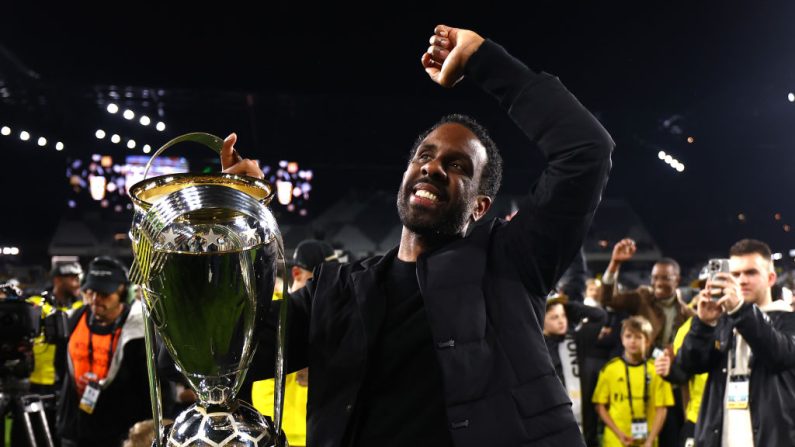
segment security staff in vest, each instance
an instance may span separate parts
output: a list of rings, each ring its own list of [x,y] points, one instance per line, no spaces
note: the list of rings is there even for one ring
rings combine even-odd
[[[58,410],[58,432],[63,447],[119,446],[126,436],[130,427],[140,420],[152,418],[148,392],[142,311],[140,301],[128,299],[129,284],[126,268],[116,259],[101,256],[90,263],[83,288],[88,303],[69,319],[69,339],[67,347],[67,373],[64,379]]]

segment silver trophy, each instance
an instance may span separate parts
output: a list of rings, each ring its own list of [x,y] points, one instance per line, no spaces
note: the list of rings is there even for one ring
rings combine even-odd
[[[130,280],[142,288],[146,322],[147,362],[156,432],[155,446],[277,446],[286,444],[280,428],[284,393],[284,364],[286,305],[282,300],[278,333],[274,422],[270,420],[236,397],[257,345],[255,330],[263,321],[272,301],[277,265],[284,267],[284,252],[278,227],[267,205],[273,196],[273,189],[268,183],[249,177],[226,174],[174,174],[145,179],[153,159],[174,144],[186,141],[201,143],[220,153],[223,141],[215,135],[192,133],[171,140],[154,154],[147,165],[143,180],[130,188],[129,192],[135,207],[134,220],[130,231],[135,259]],[[155,362],[155,331],[198,397],[198,403],[182,412],[168,429],[163,427],[159,384]]]

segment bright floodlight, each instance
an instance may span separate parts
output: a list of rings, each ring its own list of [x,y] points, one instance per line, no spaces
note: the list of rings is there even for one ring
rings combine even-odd
[[[119,135],[117,134],[113,134],[111,137],[111,141],[114,143],[119,143],[121,139]]]
[[[18,247],[11,247],[10,250],[9,249],[11,255],[18,255],[19,253],[20,252]]]
[[[57,142],[55,147],[57,151],[62,151],[64,149],[64,145],[61,141]]]
[[[685,169],[685,165],[681,163],[679,163],[676,168],[677,171],[679,172],[683,172]]]
[[[156,124],[156,129],[159,131],[164,131],[165,129],[165,124],[161,121]]]
[[[101,129],[98,129],[95,133],[96,138],[99,139],[103,139],[106,135],[105,131]]]
[[[795,93],[790,92],[788,95],[788,98],[789,102],[795,102]]]
[[[22,141],[28,141],[30,138],[30,134],[26,131],[21,131],[19,136]]]
[[[660,160],[664,160],[667,154],[663,151],[659,151],[658,153],[658,157]]]
[[[37,144],[42,147],[46,145],[47,143],[47,141],[45,137],[39,137],[37,141]]]
[[[134,149],[136,145],[136,144],[135,140],[131,139],[127,141],[127,147],[130,149]]]
[[[673,157],[669,155],[667,155],[664,157],[664,161],[668,164],[671,164],[673,160]]]
[[[151,150],[151,146],[149,144],[145,144],[143,147],[143,152],[149,154]]]
[[[1,130],[0,128],[0,134],[6,136],[10,135],[11,131],[11,129],[7,126],[3,126]]]
[[[119,109],[117,105],[113,103],[109,103],[107,107],[107,111],[112,114],[113,114],[117,113]]]
[[[134,112],[128,109],[126,109],[123,113],[123,117],[128,120],[132,120],[135,116]]]
[[[141,125],[148,126],[151,122],[150,118],[148,116],[144,115],[142,115],[139,120],[139,122]]]

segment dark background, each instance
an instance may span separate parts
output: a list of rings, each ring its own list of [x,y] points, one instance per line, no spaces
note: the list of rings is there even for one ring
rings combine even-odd
[[[28,259],[46,259],[46,245],[65,209],[68,189],[64,173],[66,158],[97,153],[139,153],[144,141],[155,147],[184,132],[239,133],[239,151],[268,163],[290,158],[316,171],[309,219],[351,188],[396,190],[414,136],[446,112],[470,113],[491,129],[507,163],[502,193],[519,194],[527,190],[542,163],[495,104],[466,82],[449,91],[430,83],[418,61],[437,22],[472,29],[496,41],[531,66],[556,74],[602,122],[617,142],[612,175],[605,197],[625,199],[642,219],[665,254],[685,258],[725,251],[733,241],[750,235],[768,241],[776,251],[787,253],[795,244],[784,224],[795,224],[792,171],[795,106],[786,96],[795,89],[795,5],[791,2],[535,2],[513,2],[371,3],[367,6],[271,2],[244,5],[217,1],[207,6],[114,2],[93,6],[70,3],[3,2],[0,13],[0,126],[29,130],[35,138],[25,143],[15,136],[0,136],[2,209],[0,244],[20,246]],[[162,134],[105,112],[109,100],[168,123]],[[93,137],[98,128],[136,138],[140,149],[132,150]],[[680,175],[656,157],[660,149],[674,155],[687,166]],[[44,134],[51,143],[41,149],[32,141]],[[66,150],[55,152],[53,141],[64,141]]]

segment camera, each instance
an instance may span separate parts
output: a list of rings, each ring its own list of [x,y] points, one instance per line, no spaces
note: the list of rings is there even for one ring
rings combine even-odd
[[[5,296],[0,301],[0,390],[4,381],[11,379],[27,379],[33,371],[34,367],[33,344],[36,337],[43,334],[45,343],[54,343],[67,338],[67,318],[63,312],[56,311],[42,319],[42,308],[27,302],[17,288],[9,284],[0,284],[0,293]]]
[[[715,280],[717,273],[730,273],[729,260],[724,258],[715,258],[708,261],[707,270],[709,280],[711,281]],[[711,294],[713,299],[719,299],[721,295],[721,289],[715,289],[717,290],[712,290]]]
[[[3,284],[0,288],[5,296],[0,302],[0,378],[13,378],[22,379],[26,378],[32,373],[34,364],[32,350],[33,340],[41,331],[41,309],[26,302],[21,296],[18,290],[11,285]]]

